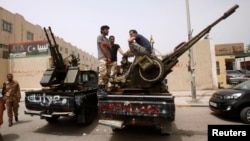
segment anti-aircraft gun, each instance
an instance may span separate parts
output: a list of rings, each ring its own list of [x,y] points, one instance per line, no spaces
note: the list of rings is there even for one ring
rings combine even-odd
[[[160,129],[162,133],[167,134],[171,133],[171,123],[175,118],[175,109],[174,96],[170,93],[168,91],[165,81],[167,75],[172,72],[172,68],[178,63],[178,58],[181,56],[203,37],[209,33],[211,29],[221,21],[225,19],[233,13],[240,6],[236,5],[227,11],[219,18],[214,22],[208,26],[195,36],[187,42],[182,42],[175,48],[174,52],[160,59],[156,56],[152,55],[135,56],[135,59],[132,63],[128,61],[128,56],[123,57],[120,68],[121,72],[120,76],[117,76],[114,82],[113,82],[117,87],[110,91],[108,95],[98,95],[98,99],[99,111],[100,118],[99,123],[112,127],[114,132],[115,131],[124,127],[127,125],[136,125],[155,126]]]
[[[168,74],[172,72],[172,68],[178,63],[178,58],[181,56],[203,37],[209,33],[211,29],[221,21],[225,19],[233,13],[240,6],[236,5],[230,9],[222,16],[215,21],[204,29],[190,40],[187,42],[183,42],[176,46],[174,52],[168,55],[167,55],[161,59],[157,58],[157,56],[153,55],[136,56],[134,61],[131,66],[133,65],[133,70],[128,71],[130,72],[125,78],[123,75],[128,72],[124,71],[122,72],[120,77],[117,77],[116,83],[120,86],[119,87],[124,89],[124,90],[133,88],[138,89],[142,89],[143,92],[147,89],[151,90],[154,89],[157,91],[160,90],[164,90],[164,85],[163,81],[166,77]],[[128,70],[128,65],[127,56],[125,56],[122,61],[121,64],[121,70]],[[159,86],[163,86],[160,89]]]
[[[50,52],[52,59],[53,63],[52,67],[46,70],[40,82],[40,84],[44,87],[51,87],[55,85],[62,85],[62,83],[64,88],[66,85],[70,86],[75,86],[76,81],[76,77],[79,71],[78,62],[80,61],[78,57],[77,59],[76,56],[72,54],[70,56],[72,57],[70,62],[69,63],[70,66],[67,66],[67,65],[62,57],[62,55],[59,51],[59,47],[56,41],[52,31],[50,27],[48,29],[44,28],[44,31],[48,41],[49,45]],[[50,37],[48,32],[50,32]]]
[[[84,123],[88,124],[95,118],[97,111],[97,97],[96,93],[97,89],[98,75],[96,71],[92,70],[82,70],[78,67],[80,59],[72,54],[64,59],[59,51],[59,46],[56,42],[54,35],[50,27],[48,29],[44,28],[45,35],[48,41],[50,53],[52,60],[52,66],[45,71],[40,82],[42,89],[34,91],[27,91],[25,94],[25,104],[27,109],[24,114],[33,115],[37,115],[41,117],[41,119],[45,119],[49,122],[55,122],[61,116],[75,116],[78,123]]]

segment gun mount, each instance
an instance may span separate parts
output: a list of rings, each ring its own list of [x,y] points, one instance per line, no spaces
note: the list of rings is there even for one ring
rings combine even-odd
[[[40,84],[44,87],[50,87],[56,85],[66,84],[67,85],[71,85],[75,84],[77,75],[78,75],[79,70],[78,66],[79,58],[75,57],[75,55],[71,54],[69,57],[71,57],[71,61],[68,61],[68,64],[65,63],[65,60],[69,58],[67,57],[64,60],[62,57],[61,53],[60,53],[58,48],[59,48],[58,44],[57,44],[53,33],[50,27],[48,29],[44,28],[44,31],[49,44],[49,48],[52,59],[53,66],[45,71],[45,72],[40,82]]]
[[[145,91],[154,90],[167,91],[166,85],[164,80],[168,74],[172,72],[172,68],[178,63],[178,58],[181,56],[196,43],[207,34],[208,34],[213,27],[223,20],[230,16],[239,6],[235,5],[227,11],[219,18],[209,25],[199,33],[187,42],[183,42],[176,46],[174,52],[160,59],[153,55],[135,56],[134,62],[132,64],[128,62],[128,56],[124,56],[122,61],[121,64],[121,70],[124,70],[121,72],[121,76],[117,77],[116,81],[115,83],[119,84],[119,87],[125,89],[129,89],[133,88],[133,90],[138,89]],[[128,70],[131,69],[129,74],[125,77],[126,70]]]
[[[41,119],[46,119],[49,123],[53,123],[57,121],[59,117],[63,117],[67,116],[76,118],[78,124],[90,124],[95,118],[97,114],[96,113],[98,109],[97,104],[97,91],[98,75],[96,71],[92,70],[81,70],[78,66],[79,59],[72,54],[64,59],[59,51],[59,47],[55,39],[50,27],[48,29],[44,28],[45,34],[47,38],[49,45],[50,52],[52,59],[53,66],[45,71],[40,82],[40,84],[44,87],[40,90],[25,91],[25,105],[27,109],[24,112],[25,114],[33,116],[40,116]]]

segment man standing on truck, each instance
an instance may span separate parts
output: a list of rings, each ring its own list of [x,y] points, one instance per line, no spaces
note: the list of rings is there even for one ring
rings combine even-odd
[[[113,88],[112,87],[111,81],[114,81],[115,77],[117,73],[117,52],[120,51],[118,52],[122,55],[124,55],[124,51],[121,49],[120,45],[115,43],[115,36],[111,35],[110,37],[109,35],[110,49],[111,61],[112,61],[109,66],[110,73],[109,78],[110,76],[109,81],[107,91],[109,91]]]
[[[100,29],[101,34],[97,37],[97,41],[98,59],[98,66],[99,72],[98,77],[98,85],[97,94],[99,95],[103,95],[107,94],[106,87],[108,83],[109,80],[108,75],[108,66],[110,62],[111,64],[111,58],[109,50],[110,45],[109,42],[108,38],[106,36],[108,35],[109,31],[109,26],[105,25],[102,25]]]
[[[9,120],[9,126],[10,128],[13,124],[13,111],[14,113],[15,121],[18,122],[18,112],[19,104],[21,97],[20,87],[18,82],[14,80],[13,79],[13,74],[9,73],[8,75],[7,73],[7,81],[5,82],[6,86],[6,90],[4,95],[5,103],[6,101],[7,112]]]

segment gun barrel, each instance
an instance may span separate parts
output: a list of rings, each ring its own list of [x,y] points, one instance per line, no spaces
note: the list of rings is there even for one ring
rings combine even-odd
[[[51,47],[52,45],[52,44],[49,38],[46,28],[45,27],[43,28],[48,42]]]
[[[211,24],[204,29],[195,36],[188,41],[188,42],[178,45],[176,50],[172,53],[169,55],[168,55],[162,59],[162,62],[165,66],[165,71],[168,72],[172,72],[170,71],[178,61],[178,58],[182,55],[196,43],[207,34],[209,33],[212,27],[213,27],[221,21],[225,19],[233,13],[235,12],[235,10],[240,6],[236,4],[237,5],[235,5],[224,13],[221,17],[216,20]],[[166,74],[167,76],[167,73]]]
[[[50,26],[49,25],[49,30],[51,34],[51,36],[53,40],[55,46],[57,46],[57,44],[53,33]]]
[[[237,5],[235,5],[227,11],[224,13],[223,19],[227,18],[229,16],[233,13],[235,12],[235,10],[240,6],[236,4]]]
[[[190,40],[184,44],[180,46],[177,47],[180,49],[178,49],[171,54],[165,57],[162,61],[164,64],[168,64],[170,60],[177,59],[189,49],[204,36],[208,33],[209,33],[212,27],[213,27],[221,21],[228,17],[229,16],[233,13],[235,12],[235,10],[240,6],[236,4],[237,5],[235,5],[225,12],[221,17],[216,20],[211,24],[204,29]]]

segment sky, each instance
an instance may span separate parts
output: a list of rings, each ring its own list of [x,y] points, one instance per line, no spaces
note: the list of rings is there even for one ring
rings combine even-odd
[[[128,44],[127,42],[129,35],[128,33],[130,29],[136,29],[139,33],[148,38],[152,36],[155,42],[153,47],[162,55],[172,51],[178,44],[188,40],[187,4],[189,7],[190,24],[192,32],[192,36],[194,36],[224,14],[229,9],[238,3],[239,8],[230,16],[216,25],[210,32],[209,37],[213,40],[214,44],[241,43],[243,42],[245,47],[250,44],[250,20],[249,16],[250,10],[250,0],[0,0],[0,6],[13,13],[17,13],[23,16],[30,23],[44,27],[50,26],[55,36],[62,38],[66,41],[92,55],[97,56],[97,37],[100,33],[100,27],[103,25],[109,25],[110,27],[109,35],[114,35],[116,38],[116,42],[124,51],[128,51]]]

